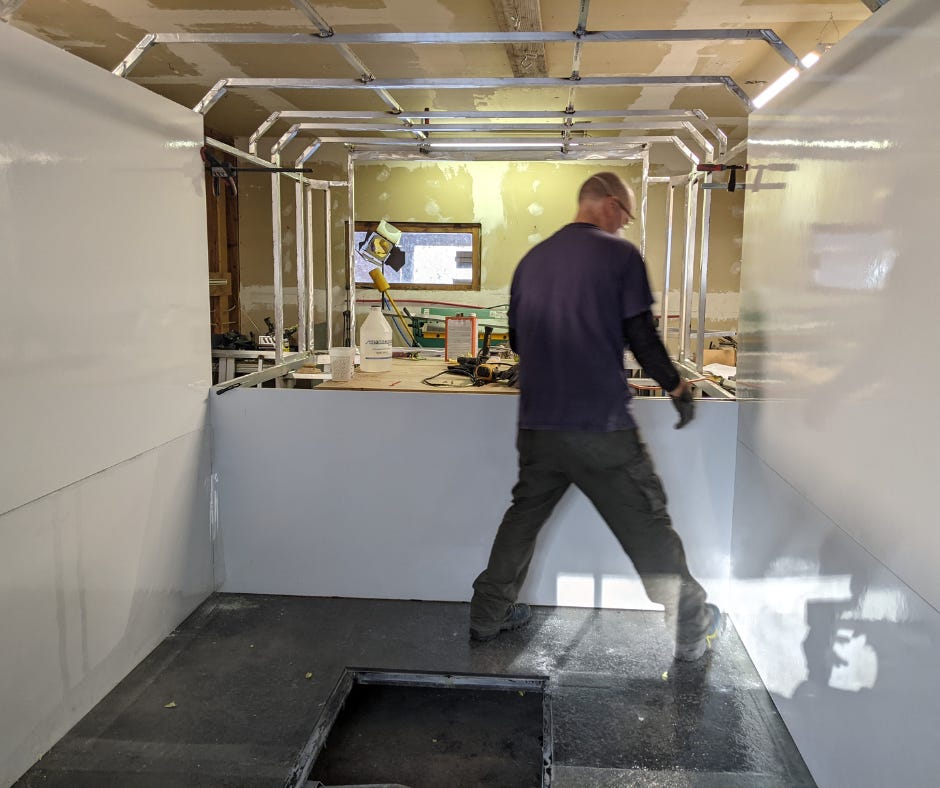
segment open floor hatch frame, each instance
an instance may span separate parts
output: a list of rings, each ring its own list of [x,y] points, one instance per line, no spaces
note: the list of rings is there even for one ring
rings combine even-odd
[[[304,788],[313,767],[354,686],[359,685],[373,685],[449,689],[468,689],[522,692],[529,691],[542,693],[542,754],[541,758],[542,788],[551,786],[554,757],[551,699],[548,689],[549,678],[541,676],[514,676],[456,673],[413,672],[346,667],[343,671],[314,725],[312,733],[298,756],[285,784],[285,788]]]

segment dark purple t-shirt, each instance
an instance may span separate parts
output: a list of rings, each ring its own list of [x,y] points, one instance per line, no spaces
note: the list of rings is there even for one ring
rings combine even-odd
[[[585,223],[571,223],[529,251],[515,270],[511,288],[509,320],[516,352],[520,355],[520,394],[519,427],[526,429],[604,432],[636,427],[628,409],[630,394],[623,367],[624,335],[623,321],[649,310],[653,302],[643,257],[632,243]]]

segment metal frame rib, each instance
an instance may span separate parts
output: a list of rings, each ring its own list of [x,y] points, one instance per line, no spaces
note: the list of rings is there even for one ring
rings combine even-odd
[[[550,131],[550,121],[554,120],[577,126],[575,119],[635,119],[632,124],[623,123],[622,129],[641,128],[656,130],[681,127],[686,129],[704,151],[707,159],[712,155],[713,147],[702,135],[699,125],[716,138],[720,156],[727,144],[727,136],[702,110],[582,110],[569,113],[563,110],[476,110],[454,111],[429,110],[407,113],[408,119],[434,122],[424,127],[425,131],[450,131],[436,121],[459,120],[483,120],[504,121],[545,120],[545,130]],[[379,111],[339,110],[286,110],[273,112],[249,137],[249,151],[256,155],[258,142],[280,120],[305,121],[388,121],[394,117],[391,113]],[[376,123],[373,127],[366,124],[347,123],[342,126],[343,130],[389,130]],[[603,124],[584,124],[580,127],[585,130],[615,130]],[[491,132],[508,131],[509,122],[492,124]],[[523,128],[521,123],[516,129]]]
[[[436,124],[424,126],[424,130],[436,137],[440,134],[494,134],[498,136],[484,138],[499,141],[501,134],[526,134],[530,135],[545,134],[544,140],[551,142],[553,135],[558,135],[559,145],[577,139],[594,142],[616,141],[619,137],[587,136],[592,131],[634,131],[638,130],[657,131],[683,130],[689,133],[701,149],[706,160],[711,160],[715,148],[690,121],[684,120],[666,121],[631,121],[615,123],[581,122],[572,124],[552,122],[537,124],[512,123],[498,124]],[[283,148],[298,132],[313,132],[334,131],[348,133],[362,132],[380,134],[402,134],[406,130],[394,125],[374,123],[350,123],[340,120],[335,122],[294,123],[274,148]],[[261,135],[272,127],[266,123],[253,134],[250,143],[255,144]],[[579,137],[572,137],[571,133],[583,135]],[[401,138],[391,138],[402,142]]]
[[[372,73],[350,49],[349,45],[391,44],[414,45],[478,45],[571,42],[578,46],[588,43],[677,42],[720,40],[764,41],[790,66],[803,70],[803,66],[796,54],[772,29],[750,28],[672,30],[661,29],[649,30],[594,31],[577,29],[573,31],[522,31],[379,33],[337,34],[310,5],[302,0],[293,0],[295,6],[305,13],[318,28],[319,34],[301,33],[148,33],[112,71],[116,76],[127,77],[151,47],[158,45],[199,44],[231,44],[322,45],[336,47],[342,56],[364,76]],[[583,7],[588,0],[582,0]]]
[[[375,81],[374,74],[346,43],[337,43],[335,39],[336,35],[332,27],[307,0],[291,0],[293,6],[306,15],[309,20],[318,28],[319,34],[318,39],[329,41],[344,60],[357,70],[360,75],[359,79],[367,86]],[[384,88],[374,87],[373,91],[396,115],[402,111],[402,107],[394,97]],[[418,129],[412,132],[418,139],[424,139],[426,135]],[[411,127],[411,123],[403,119],[402,123],[406,127]]]
[[[580,80],[580,68],[582,53],[584,35],[587,33],[586,29],[590,0],[581,0],[580,5],[578,23],[574,33],[577,37],[574,48],[572,63],[572,69],[570,77],[571,81],[576,81]],[[574,99],[575,87],[573,84],[569,89],[568,97],[566,107],[566,112],[570,113],[574,113]]]
[[[401,90],[493,89],[520,88],[554,88],[571,86],[571,78],[480,78],[476,79],[454,78],[433,78],[376,80],[367,84],[350,79],[304,78],[238,78],[220,79],[193,109],[204,116],[230,89],[330,90],[335,89],[350,90],[379,88]],[[753,108],[751,100],[731,76],[624,76],[582,77],[577,82],[578,87],[683,86],[688,85],[725,87],[738,97],[750,112]]]

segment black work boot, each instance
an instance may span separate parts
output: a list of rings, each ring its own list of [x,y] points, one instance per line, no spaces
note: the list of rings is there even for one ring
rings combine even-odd
[[[497,637],[501,632],[518,629],[525,626],[531,618],[531,610],[528,604],[522,603],[513,603],[510,607],[505,618],[499,625],[491,629],[481,629],[470,626],[470,639],[477,641],[488,641]]]
[[[708,627],[703,635],[696,640],[689,642],[677,642],[674,654],[675,659],[689,662],[697,660],[713,647],[713,643],[723,631],[725,623],[724,617],[717,606],[710,603],[705,604],[709,620]]]

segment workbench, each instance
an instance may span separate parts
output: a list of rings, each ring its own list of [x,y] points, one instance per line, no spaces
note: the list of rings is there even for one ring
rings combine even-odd
[[[329,380],[317,386],[315,390],[390,391],[483,394],[517,395],[518,390],[503,383],[493,383],[482,386],[467,386],[467,377],[455,375],[443,375],[435,379],[436,383],[452,383],[452,386],[432,386],[421,382],[426,378],[445,370],[447,365],[443,359],[404,359],[394,358],[390,372],[364,373],[357,369],[352,379],[344,382]]]

